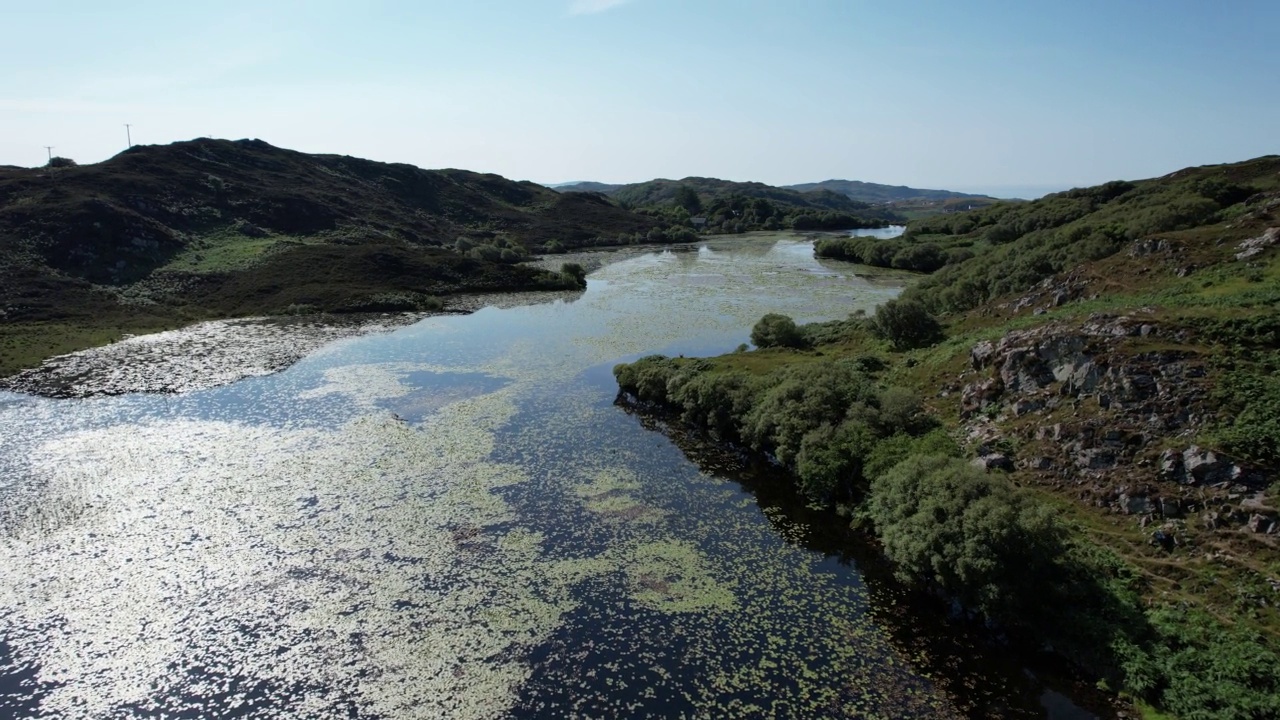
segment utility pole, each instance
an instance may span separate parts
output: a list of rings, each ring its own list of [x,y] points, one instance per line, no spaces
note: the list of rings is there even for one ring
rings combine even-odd
[[[128,147],[130,148],[132,147],[131,136],[131,124],[123,124],[126,128],[127,139]]]
[[[52,159],[52,150],[56,146],[43,146],[47,149],[49,161],[53,160]]]

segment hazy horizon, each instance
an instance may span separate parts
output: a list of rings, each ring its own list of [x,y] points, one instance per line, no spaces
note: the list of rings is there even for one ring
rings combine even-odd
[[[161,144],[198,137],[255,138],[303,152],[344,154],[429,168],[456,167],[552,184],[570,178],[616,183],[695,175],[787,185],[833,178],[1014,196],[1116,180],[1155,177],[1188,166],[1234,162],[1278,152],[1273,120],[1280,111],[1280,55],[1270,50],[1269,29],[1280,21],[1280,5],[1246,1],[1221,7],[1186,1],[1155,5],[1088,2],[1060,8],[921,2],[882,6],[866,2],[738,3],[721,0],[679,4],[666,0],[548,0],[457,3],[386,0],[356,11],[333,2],[263,6],[241,0],[211,6],[139,1],[108,6],[64,0],[6,9],[6,64],[25,69],[0,80],[0,164],[39,166],[51,152],[84,163],[101,161],[124,149],[128,122],[135,144]]]

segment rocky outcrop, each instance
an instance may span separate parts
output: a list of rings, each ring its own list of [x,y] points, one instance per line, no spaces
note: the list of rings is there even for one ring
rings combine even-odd
[[[1274,227],[1267,229],[1264,233],[1257,237],[1243,241],[1238,247],[1235,256],[1236,260],[1247,260],[1260,254],[1268,248],[1280,243],[1280,228]]]
[[[963,387],[962,416],[969,417],[993,403],[1009,401],[1016,416],[1050,408],[1049,395],[1072,398],[1095,396],[1104,408],[1141,406],[1159,397],[1172,398],[1174,388],[1189,378],[1204,377],[1204,367],[1185,354],[1170,352],[1146,353],[1118,360],[1115,340],[1134,337],[1151,337],[1159,334],[1159,326],[1153,322],[1096,314],[1077,328],[1050,326],[1009,333],[996,343],[988,341],[976,344],[970,353],[971,368],[976,371],[993,369],[991,376],[978,378]]]
[[[1033,329],[1012,331],[999,340],[981,342],[970,348],[970,369],[950,387],[961,391],[961,416],[966,420],[968,444],[976,450],[974,464],[989,470],[1017,468],[1072,494],[1086,504],[1136,518],[1140,524],[1198,522],[1201,529],[1280,537],[1280,514],[1271,509],[1264,490],[1270,478],[1210,449],[1176,439],[1195,435],[1212,417],[1204,361],[1192,350],[1141,350],[1144,338],[1164,338],[1166,331],[1152,318],[1095,314],[1076,324],[1053,323]],[[1188,340],[1182,330],[1169,332],[1172,343]],[[1157,253],[1161,241],[1147,241]],[[1169,538],[1182,537],[1161,526]]]

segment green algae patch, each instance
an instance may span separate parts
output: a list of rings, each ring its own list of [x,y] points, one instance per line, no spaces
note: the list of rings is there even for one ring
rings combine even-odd
[[[738,607],[732,589],[711,577],[706,560],[697,549],[686,543],[674,541],[662,541],[637,546],[625,555],[625,568],[635,602],[657,611],[671,613],[712,612],[727,611]]]
[[[610,404],[612,388],[584,380],[594,368],[683,339],[712,336],[738,343],[763,311],[827,320],[894,294],[816,265],[802,243],[750,242],[746,252],[658,253],[606,267],[574,302],[427,319],[386,338],[340,343],[250,391],[154,405],[150,416],[136,411],[133,397],[78,405],[0,405],[0,434],[26,442],[17,473],[40,491],[32,512],[4,514],[21,526],[0,539],[0,629],[15,652],[40,660],[42,679],[58,683],[41,701],[48,715],[113,716],[131,704],[168,710],[184,697],[204,707],[244,707],[251,697],[268,714],[303,717],[492,718],[518,716],[813,717],[948,716],[944,700],[865,611],[867,597],[852,568],[839,580],[817,566],[822,555],[803,548],[804,528],[776,510],[761,510],[731,482],[702,471]],[[507,384],[469,397],[448,394],[430,376],[482,373]],[[201,664],[222,675],[192,679],[185,670]]]

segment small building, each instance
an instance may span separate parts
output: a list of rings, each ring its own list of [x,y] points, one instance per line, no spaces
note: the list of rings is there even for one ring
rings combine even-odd
[[[694,227],[699,228],[705,227],[708,221],[706,217],[694,217],[690,219],[690,221]]]

